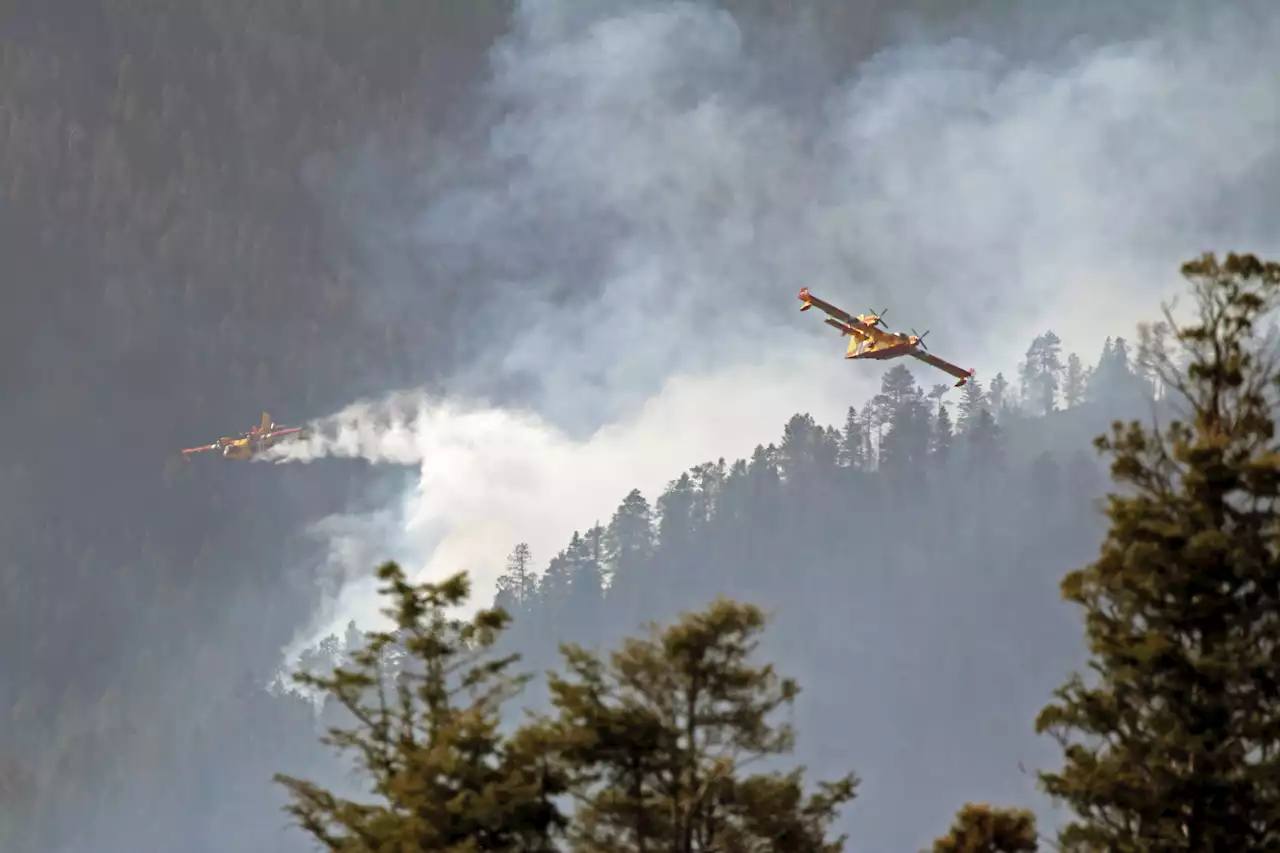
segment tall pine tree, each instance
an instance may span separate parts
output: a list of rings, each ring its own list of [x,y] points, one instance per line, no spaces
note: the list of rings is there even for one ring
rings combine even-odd
[[[999,422],[1005,417],[1013,403],[1009,394],[1009,384],[1002,372],[998,372],[991,382],[988,394],[988,404],[992,415]]]
[[[844,429],[841,434],[839,461],[841,466],[859,470],[865,470],[865,463],[866,451],[865,445],[866,437],[865,433],[866,429],[864,422],[860,418],[856,407],[850,406],[847,411]]]
[[[1026,354],[1022,369],[1023,401],[1047,416],[1055,410],[1061,375],[1064,368],[1061,359],[1061,341],[1054,332],[1049,331],[1035,338]]]
[[[981,382],[975,376],[967,382],[963,389],[962,401],[959,406],[956,428],[956,434],[967,434],[977,421],[979,414],[986,406],[987,402]]]
[[[1063,383],[1063,400],[1067,408],[1075,408],[1084,402],[1089,374],[1077,354],[1071,353],[1068,358]]]
[[[528,606],[537,594],[538,582],[536,572],[533,568],[531,552],[528,544],[523,542],[516,545],[507,559],[506,570],[497,580],[497,591],[496,606],[512,614],[518,613]]]
[[[1210,255],[1182,267],[1199,301],[1197,321],[1177,328],[1172,320],[1146,331],[1144,345],[1187,414],[1161,431],[1119,422],[1096,445],[1112,458],[1112,476],[1121,489],[1108,498],[1109,529],[1097,561],[1063,579],[1062,594],[1085,610],[1091,677],[1073,676],[1040,715],[1036,728],[1053,733],[1064,746],[1064,767],[1040,776],[1047,792],[1072,808],[1076,817],[1061,833],[1064,848],[1099,851],[1272,851],[1280,849],[1280,713],[1280,557],[1280,453],[1271,401],[1279,383],[1275,363],[1258,355],[1253,331],[1262,315],[1280,305],[1280,265],[1233,254],[1221,262]],[[1178,349],[1187,355],[1188,372],[1178,373]],[[1120,365],[1115,344],[1107,355]]]
[[[790,752],[795,738],[791,727],[772,720],[776,713],[791,705],[799,689],[794,682],[751,660],[766,618],[756,607],[720,600],[702,613],[691,614],[665,629],[653,628],[648,638],[629,640],[607,658],[572,645],[564,648],[566,674],[550,676],[555,715],[543,721],[535,740],[545,745],[577,796],[571,839],[573,849],[611,853],[775,850],[779,853],[839,853],[845,839],[831,836],[831,828],[840,807],[854,797],[856,776],[818,784],[815,792],[805,795],[802,770],[749,773],[749,765]]]
[[[948,468],[951,462],[951,452],[954,434],[951,418],[946,404],[939,402],[936,416],[934,420],[931,441],[931,455],[934,462],[934,467],[940,470],[944,470]]]
[[[354,853],[422,850],[555,852],[555,838],[567,822],[553,801],[567,789],[540,754],[505,739],[498,731],[502,704],[518,691],[526,679],[508,673],[515,656],[495,657],[490,650],[510,617],[500,610],[482,610],[469,622],[456,622],[448,613],[466,601],[470,586],[462,574],[435,585],[410,585],[396,564],[388,562],[378,570],[395,630],[370,634],[368,644],[354,655],[351,664],[328,675],[299,673],[299,682],[334,698],[350,713],[351,725],[332,728],[323,741],[356,757],[377,801],[368,804],[344,799],[311,782],[282,775],[275,777],[291,794],[290,814],[327,850]],[[382,665],[391,648],[409,662],[390,679]]]
[[[647,572],[655,547],[654,514],[651,506],[638,489],[632,489],[614,513],[603,537],[604,560],[610,583],[607,596],[634,613],[643,613],[651,607],[654,594]]]
[[[1020,809],[997,809],[984,804],[966,804],[956,816],[954,823],[947,835],[934,841],[931,853],[1036,853],[1038,846],[1038,835],[1034,815],[1028,811]]]

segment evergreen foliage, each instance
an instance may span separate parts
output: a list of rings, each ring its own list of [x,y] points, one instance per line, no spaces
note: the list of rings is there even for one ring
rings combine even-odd
[[[801,770],[747,773],[755,761],[789,752],[795,739],[791,727],[771,719],[799,693],[797,683],[752,660],[765,619],[760,609],[723,600],[641,640],[628,640],[608,660],[574,645],[563,649],[566,674],[550,676],[553,715],[529,723],[506,736],[499,733],[499,710],[526,680],[507,672],[517,656],[494,656],[494,640],[510,618],[500,610],[482,610],[469,622],[452,621],[446,614],[466,600],[469,585],[461,574],[439,584],[410,585],[396,563],[379,568],[395,630],[372,633],[348,665],[327,674],[299,673],[298,680],[339,702],[356,724],[331,729],[324,743],[355,753],[375,801],[346,800],[311,782],[278,775],[294,800],[289,810],[308,833],[331,851],[555,851],[562,836],[575,851],[649,851],[777,850],[798,853],[840,853],[844,839],[831,834],[836,812],[855,795],[856,778],[851,774],[804,795]],[[570,821],[555,801],[570,794],[576,805]],[[400,652],[394,673],[385,668],[390,649]]]
[[[1274,668],[1280,648],[1280,567],[1277,563],[1280,450],[1275,434],[1275,392],[1280,379],[1273,356],[1254,335],[1262,320],[1280,304],[1280,265],[1234,254],[1221,261],[1210,255],[1182,267],[1197,296],[1198,317],[1186,326],[1167,320],[1145,331],[1146,356],[1175,393],[1184,414],[1161,429],[1118,422],[1096,445],[1112,458],[1111,474],[1120,488],[1107,499],[1110,526],[1097,560],[1063,579],[1062,594],[1083,609],[1090,652],[1089,677],[1073,676],[1038,717],[1037,728],[1057,735],[1064,747],[1064,767],[1041,777],[1047,791],[1070,806],[1077,816],[1062,833],[1063,846],[1073,850],[1174,851],[1265,851],[1280,848],[1280,685]],[[1098,373],[1120,372],[1127,351],[1119,338],[1106,349]]]
[[[316,710],[306,698],[265,690],[278,656],[323,594],[281,568],[306,562],[284,534],[337,510],[373,475],[351,469],[189,472],[161,458],[240,412],[298,419],[392,387],[434,381],[468,355],[454,332],[505,280],[394,253],[397,269],[360,240],[385,223],[354,234],[351,211],[406,221],[400,205],[418,207],[418,185],[383,194],[389,176],[356,167],[396,161],[413,174],[448,172],[460,105],[488,70],[488,50],[508,29],[511,0],[173,2],[118,0],[65,4],[14,0],[0,17],[0,247],[5,265],[0,351],[6,407],[1,423],[0,604],[0,849],[7,853],[312,849],[311,836],[282,829],[278,806],[289,800],[342,839],[402,813],[387,799],[380,818],[315,744]],[[667,618],[719,593],[768,604],[778,616],[762,647],[806,679],[794,712],[816,746],[798,747],[820,777],[868,765],[868,797],[896,798],[923,816],[950,813],[958,786],[988,788],[1016,750],[1026,708],[1071,655],[1057,611],[1042,600],[1047,579],[1083,558],[1102,532],[1089,503],[1102,486],[1097,469],[1074,449],[1152,390],[1120,341],[1074,386],[1070,356],[1052,417],[998,374],[949,398],[921,391],[897,374],[885,401],[851,400],[839,433],[798,413],[775,444],[671,474],[671,495],[630,493],[611,519],[585,519],[561,551],[528,554],[500,606],[514,617],[493,655],[519,649],[539,668],[558,667],[557,642],[612,643],[645,618]],[[830,74],[845,74],[881,47],[904,4],[725,0],[749,50],[803,18]],[[449,770],[451,791],[507,786],[518,773],[549,773],[535,744],[489,733],[496,705],[460,696],[435,736],[450,751],[464,735],[490,752],[483,768]],[[305,653],[305,669],[361,671],[366,640],[353,628]],[[269,783],[277,769],[330,785],[347,825]],[[924,21],[953,20],[987,0],[909,3]],[[331,697],[317,712],[321,728],[360,733],[351,710]],[[368,291],[388,278],[432,290],[426,306]],[[412,657],[398,634],[376,660],[391,685]],[[478,839],[482,806],[452,814],[448,838]],[[555,815],[543,815],[498,844],[542,845]],[[974,691],[973,662],[1010,677],[1006,690]],[[934,817],[884,830],[914,838]],[[903,757],[917,746],[933,773]],[[867,724],[870,717],[895,720],[892,732]],[[363,198],[352,175],[377,187]]]
[[[293,797],[289,810],[304,829],[329,850],[353,853],[386,851],[554,851],[554,838],[566,823],[553,799],[565,791],[564,783],[541,755],[520,738],[504,738],[499,732],[501,707],[525,681],[507,672],[516,657],[491,655],[493,642],[510,618],[501,610],[482,610],[466,624],[450,619],[448,610],[465,602],[469,591],[467,579],[459,574],[440,584],[410,585],[398,565],[387,562],[378,571],[395,630],[371,633],[348,667],[339,667],[330,674],[299,673],[298,682],[334,698],[356,721],[352,727],[332,727],[324,743],[356,754],[358,767],[369,780],[377,802],[364,803],[338,797],[316,784],[287,776],[277,776]],[[394,673],[386,672],[386,657],[393,649],[401,660]]]
[[[932,848],[932,853],[1035,853],[1039,849],[1035,818],[1029,811],[1017,809],[996,809],[984,804],[966,804],[958,813],[954,823],[948,834],[936,840]]]

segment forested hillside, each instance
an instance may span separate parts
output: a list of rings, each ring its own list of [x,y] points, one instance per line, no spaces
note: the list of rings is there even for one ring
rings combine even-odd
[[[1078,618],[1061,605],[1056,587],[1064,572],[1092,557],[1103,529],[1098,504],[1107,476],[1090,445],[1114,418],[1150,416],[1158,390],[1121,339],[1109,341],[1095,364],[1085,363],[1050,331],[1033,341],[1014,383],[1001,375],[953,389],[949,383],[922,390],[909,369],[899,365],[886,371],[880,395],[850,407],[845,425],[824,425],[797,413],[774,443],[759,446],[750,459],[714,460],[674,476],[662,495],[626,494],[611,519],[587,520],[558,555],[533,555],[523,543],[513,549],[495,604],[515,616],[499,648],[522,655],[521,671],[558,669],[560,642],[610,648],[651,620],[666,621],[720,597],[765,603],[774,620],[761,651],[806,686],[796,706],[800,758],[818,776],[837,776],[851,767],[866,781],[843,820],[859,849],[898,849],[923,842],[957,806],[956,794],[1001,802],[1036,803],[1033,779],[1016,771],[1050,748],[1035,738],[1029,721],[1080,655]],[[922,818],[920,826],[889,826],[873,816],[905,798]],[[306,668],[323,672],[341,656],[345,641],[335,635],[302,662]],[[537,681],[519,702],[540,706],[547,700]],[[893,732],[863,727],[859,719],[895,720]]]
[[[1063,755],[1036,775],[1044,790],[1070,809],[1048,834],[1030,811],[967,800],[932,852],[1035,853],[1039,850],[1271,850],[1276,844],[1276,646],[1276,500],[1280,493],[1275,436],[1276,336],[1258,334],[1280,304],[1280,264],[1234,253],[1221,260],[1209,253],[1182,266],[1198,305],[1191,321],[1146,326],[1142,358],[1173,396],[1159,422],[1117,421],[1094,445],[1111,464],[1102,542],[1094,558],[1063,575],[1061,596],[1083,612],[1088,665],[1073,667],[1035,717],[1035,731],[1053,736]],[[516,722],[502,711],[527,680],[510,672],[520,655],[493,653],[511,618],[506,608],[481,609],[468,621],[449,616],[470,589],[464,573],[438,583],[412,584],[393,561],[377,569],[390,626],[367,635],[338,665],[300,679],[345,710],[327,741],[350,755],[372,792],[356,801],[302,778],[279,775],[301,827],[330,850],[436,849],[677,851],[749,849],[828,853],[859,847],[893,850],[913,842],[838,832],[837,818],[859,791],[857,772],[815,781],[808,767],[786,767],[796,728],[779,713],[792,707],[801,687],[773,665],[758,665],[759,636],[768,619],[760,609],[724,598],[602,652],[567,643],[548,678],[545,711]],[[517,545],[500,596],[513,608],[540,597],[544,617],[560,600],[588,605],[637,592],[599,579],[642,551],[674,561],[697,546],[690,521],[716,518],[715,489],[701,489],[704,502],[672,500],[687,488],[679,481],[664,494],[655,542],[641,497],[630,494],[608,529],[595,528],[552,561],[540,582],[529,581],[527,547]],[[1045,334],[1028,351],[1024,397],[1053,408],[1054,336]],[[772,484],[794,498],[815,458],[794,448]],[[917,398],[904,374],[888,374],[884,387],[900,432],[909,427],[902,398]],[[988,412],[970,407],[970,447],[999,447],[999,433]],[[823,764],[834,764],[861,732],[846,721],[821,743]],[[1139,391],[1120,350],[1109,341],[1100,373]],[[986,788],[982,767],[968,764],[952,789]],[[1009,670],[992,672],[987,693],[1020,680]],[[797,415],[783,440],[795,448],[797,435],[815,430]],[[847,467],[857,469],[861,442],[845,440]],[[927,798],[911,800],[915,824],[932,811]],[[958,697],[945,686],[934,695],[954,714]],[[928,761],[946,761],[946,745],[936,744]],[[970,465],[995,461],[973,450]]]
[[[776,621],[763,650],[807,683],[797,711],[801,756],[820,776],[854,768],[867,782],[844,824],[858,830],[860,812],[908,795],[932,825],[859,831],[863,844],[898,843],[931,830],[955,808],[957,785],[1005,802],[1027,798],[1031,781],[1010,772],[1032,741],[1027,720],[1078,654],[1078,623],[1059,606],[1055,586],[1062,573],[1094,551],[1102,527],[1094,504],[1105,478],[1087,443],[1113,417],[1147,410],[1155,389],[1130,360],[1123,340],[1111,342],[1091,369],[1049,332],[1034,342],[1015,386],[1000,376],[956,390],[937,384],[927,394],[901,365],[886,372],[880,395],[852,407],[843,427],[820,425],[802,413],[789,420],[778,442],[759,447],[751,459],[718,460],[680,474],[654,499],[632,491],[605,524],[585,524],[562,552],[539,565],[524,545],[515,547],[496,602],[516,618],[501,647],[522,654],[521,671],[555,667],[559,642],[611,645],[650,619],[668,619],[723,594],[738,600],[767,602]],[[68,743],[64,757],[42,777],[31,770],[41,764],[13,748],[7,778],[6,825],[15,840],[83,842],[93,826],[114,826],[121,811],[136,815],[147,839],[221,846],[269,839],[281,849],[306,849],[303,837],[284,834],[272,771],[341,780],[338,767],[316,743],[317,729],[335,721],[331,707],[316,721],[310,703],[246,675],[205,720],[192,726],[175,718],[167,732],[140,732],[126,722],[112,724],[110,693],[95,708],[104,726]],[[332,637],[300,662],[305,669],[322,672],[361,644],[353,625],[346,638]],[[860,716],[883,717],[888,710],[898,722],[893,733],[848,728]],[[1005,684],[1000,691],[974,691],[974,680]],[[545,703],[537,686],[520,702]],[[68,809],[84,823],[66,824]]]

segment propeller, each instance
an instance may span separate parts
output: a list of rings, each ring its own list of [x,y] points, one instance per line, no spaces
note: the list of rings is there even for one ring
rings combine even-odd
[[[929,333],[930,330],[926,330],[923,334],[918,334],[913,327],[912,332],[913,336],[917,338],[917,344],[923,349],[928,350],[927,346],[924,343],[924,339]]]
[[[885,313],[887,312],[887,308],[883,311],[879,312],[872,312],[877,319],[875,325],[882,327],[884,327],[885,323],[883,318]]]

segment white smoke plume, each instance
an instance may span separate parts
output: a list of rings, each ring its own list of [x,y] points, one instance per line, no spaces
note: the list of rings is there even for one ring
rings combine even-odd
[[[408,395],[379,407],[356,407],[319,426],[318,438],[281,452],[285,461],[340,455],[421,466],[421,482],[400,504],[370,518],[326,521],[343,587],[299,643],[377,607],[366,576],[376,560],[394,556],[427,577],[471,569],[480,601],[513,543],[527,540],[541,561],[563,546],[572,530],[605,520],[627,491],[638,486],[650,497],[685,466],[775,440],[787,415],[806,409],[825,422],[839,421],[859,382],[878,382],[880,371],[842,361],[842,341],[812,316],[796,314],[798,286],[854,311],[888,308],[892,328],[932,328],[931,348],[988,379],[1001,369],[1009,376],[1033,336],[1050,328],[1090,362],[1107,335],[1127,335],[1179,286],[1177,264],[1207,249],[1265,250],[1278,219],[1265,182],[1277,163],[1280,6],[1206,5],[1192,15],[1153,17],[1141,39],[1112,43],[1104,30],[1032,60],[1012,59],[996,38],[915,42],[879,53],[834,87],[795,70],[806,46],[753,53],[733,17],[707,3],[529,0],[519,4],[513,32],[492,51],[492,78],[479,112],[498,115],[485,148],[461,154],[452,177],[423,179],[433,190],[414,229],[416,246],[442,277],[478,265],[508,285],[509,299],[477,308],[475,333],[497,341],[450,385],[484,393],[497,378],[528,377],[527,411]],[[577,299],[552,298],[562,284],[594,294]],[[415,299],[411,286],[395,281],[398,306]],[[918,368],[921,384],[947,380]]]
[[[403,393],[375,403],[362,402],[309,426],[305,437],[274,448],[261,458],[278,463],[307,462],[328,457],[360,458],[371,462],[418,466],[419,484],[400,504],[366,516],[328,518],[316,528],[330,543],[330,566],[342,591],[326,605],[315,627],[287,654],[291,658],[325,633],[337,631],[348,618],[370,625],[379,607],[370,571],[379,561],[394,558],[419,577],[440,578],[464,569],[470,573],[477,603],[491,598],[506,555],[517,541],[529,542],[533,553],[545,559],[565,545],[571,531],[605,521],[626,493],[637,486],[652,498],[674,474],[701,462],[749,455],[756,444],[774,440],[781,424],[799,405],[824,422],[840,422],[849,400],[872,391],[874,383],[847,370],[839,355],[812,349],[785,366],[774,353],[762,364],[746,365],[710,375],[675,377],[628,421],[607,425],[583,439],[572,438],[533,412],[437,398],[420,393]]]

